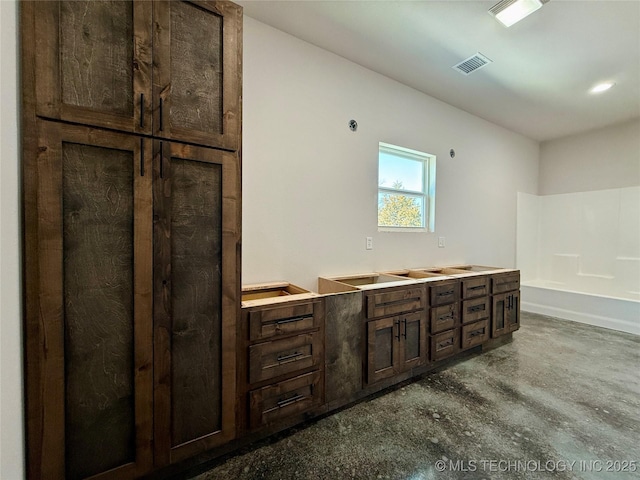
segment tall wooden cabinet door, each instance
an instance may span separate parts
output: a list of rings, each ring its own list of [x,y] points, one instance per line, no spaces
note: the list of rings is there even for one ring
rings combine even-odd
[[[154,140],[154,346],[155,456],[157,467],[175,462],[231,440],[235,434],[235,338],[235,329],[238,321],[240,297],[239,267],[240,202],[239,163],[235,154],[205,148]]]
[[[401,332],[400,357],[399,370],[407,370],[427,363],[428,359],[427,322],[424,311],[406,315],[400,316],[400,323],[399,327]]]
[[[37,264],[37,278],[30,277],[26,305],[27,462],[29,478],[36,479],[124,479],[138,477],[152,469],[152,219],[151,142],[134,136],[51,122],[41,121],[38,125],[37,159],[25,159],[25,174],[38,178],[25,193],[27,206],[37,202],[37,211],[26,207],[27,223],[37,225],[36,249],[24,251],[27,265]]]
[[[367,382],[371,384],[383,379],[396,375],[399,358],[400,321],[398,317],[386,317],[381,319],[367,322]]]
[[[154,2],[154,115],[154,134],[159,137],[230,150],[239,150],[240,144],[241,106],[242,8],[225,1],[207,1],[193,2],[173,0]]]
[[[29,38],[35,34],[35,70],[36,114],[43,117],[131,132],[151,134],[152,130],[151,69],[152,3],[147,1],[81,0],[35,2],[26,10],[34,14],[34,23],[26,23],[34,32],[22,32]]]

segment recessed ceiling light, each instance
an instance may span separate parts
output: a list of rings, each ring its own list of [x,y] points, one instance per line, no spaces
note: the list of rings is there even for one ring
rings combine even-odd
[[[539,0],[502,0],[492,7],[488,12],[506,27],[509,27],[516,23],[543,6],[543,1]]]
[[[603,82],[593,87],[590,91],[590,93],[601,93],[608,90],[614,86],[616,84],[613,82]]]

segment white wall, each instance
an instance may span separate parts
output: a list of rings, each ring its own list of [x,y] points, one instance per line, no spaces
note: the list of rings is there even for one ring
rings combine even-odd
[[[0,92],[0,144],[4,153],[0,164],[0,266],[0,460],[0,478],[4,480],[16,480],[24,477],[24,449],[22,383],[21,294],[20,265],[20,220],[18,142],[17,43],[17,7],[15,2],[1,1],[0,7],[0,64],[3,68]]]
[[[541,143],[540,150],[539,194],[544,195],[620,188],[640,185],[640,118],[631,121],[576,135]]]
[[[516,192],[537,193],[539,144],[469,114],[245,16],[244,31],[243,208],[243,284],[284,279],[315,291],[318,276],[462,262],[515,266]],[[377,232],[377,153],[379,140],[437,155],[436,234]],[[359,130],[351,133],[347,124],[351,118],[358,120]],[[365,251],[365,236],[373,236],[374,250]],[[437,249],[437,236],[446,236],[446,249]],[[455,160],[449,157],[450,148],[457,150]]]

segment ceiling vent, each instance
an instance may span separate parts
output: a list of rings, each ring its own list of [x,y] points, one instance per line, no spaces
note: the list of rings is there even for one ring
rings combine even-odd
[[[476,53],[476,54],[472,56],[453,66],[452,68],[465,75],[466,76],[492,62],[493,61],[480,53]]]

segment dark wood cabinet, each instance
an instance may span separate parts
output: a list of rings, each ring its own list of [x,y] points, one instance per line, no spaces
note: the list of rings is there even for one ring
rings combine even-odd
[[[136,479],[236,438],[236,326],[239,318],[241,201],[240,190],[242,8],[228,2],[104,1],[23,2],[21,6],[22,122],[24,214],[25,346],[27,467],[29,479]]]
[[[492,295],[491,337],[494,338],[515,331],[520,328],[520,294],[519,290],[520,286],[520,271],[511,271],[506,273],[497,274],[492,277]]]
[[[520,328],[520,304],[519,306],[520,291],[493,295],[492,321],[491,336],[494,338],[516,330]]]
[[[28,464],[30,478],[60,478],[79,479],[106,472],[102,478],[131,478],[150,470],[152,463],[153,362],[152,305],[152,212],[151,141],[123,134],[58,123],[39,121],[37,125],[37,157],[25,158],[31,190],[30,201],[36,201],[39,208],[27,212],[31,242],[37,242],[38,249],[25,251],[29,264],[37,266],[37,276],[28,276],[26,343]]]
[[[196,2],[180,1],[108,1],[63,1],[33,2],[34,18],[36,84],[36,113],[42,117],[135,133],[150,134],[169,139],[230,150],[239,149],[241,117],[240,109],[241,84],[242,10],[231,2],[211,1]]]
[[[155,453],[157,465],[165,465],[228,441],[235,436],[235,335],[239,280],[237,250],[239,231],[239,167],[235,153],[177,143],[154,140],[154,281],[154,371]]]
[[[238,330],[238,430],[242,433],[268,428],[276,429],[292,419],[322,405],[324,401],[324,300],[315,294],[290,295],[290,299],[278,297],[265,297],[243,302],[242,317]],[[254,286],[243,288],[251,290]]]
[[[427,320],[426,311],[427,299],[424,285],[410,287],[395,287],[376,292],[367,293],[365,297],[367,306],[366,338],[367,342],[365,365],[367,374],[367,383],[372,384],[384,379],[393,377],[410,369],[426,364],[428,360],[428,349]],[[374,318],[381,315],[386,315],[381,318]],[[398,314],[393,313],[406,312]]]
[[[459,279],[446,278],[427,282],[431,305],[430,314],[430,353],[432,361],[439,361],[454,355],[460,351],[460,305],[461,283]]]

